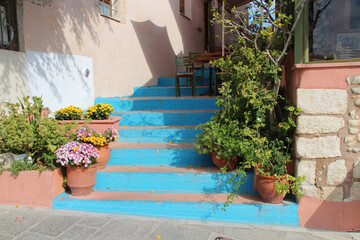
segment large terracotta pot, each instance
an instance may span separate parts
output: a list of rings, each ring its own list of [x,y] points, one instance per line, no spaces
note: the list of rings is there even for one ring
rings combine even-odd
[[[96,164],[88,167],[68,167],[66,168],[67,172],[67,185],[69,186],[72,195],[77,196],[89,195],[92,191],[92,189],[96,183],[96,172],[97,168]]]
[[[227,171],[231,171],[235,169],[238,165],[239,161],[239,159],[238,157],[234,157],[233,159],[228,160],[224,158],[217,159],[219,158],[216,157],[216,153],[212,153],[212,160],[213,162],[219,170],[225,166]]]
[[[256,188],[260,195],[262,200],[265,202],[270,203],[274,203],[274,204],[282,202],[284,198],[283,194],[278,194],[275,188],[274,182],[278,180],[276,177],[272,176],[267,176],[258,174],[256,177],[256,183],[255,181]]]
[[[104,169],[106,164],[107,164],[110,158],[111,153],[109,145],[105,145],[103,146],[95,146],[98,151],[100,156],[98,160],[97,166],[97,170]]]

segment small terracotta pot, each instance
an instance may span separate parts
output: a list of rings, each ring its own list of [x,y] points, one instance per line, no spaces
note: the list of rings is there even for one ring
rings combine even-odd
[[[111,152],[109,145],[106,145],[102,146],[95,146],[98,151],[100,156],[98,160],[97,168],[98,170],[103,169],[104,169],[110,158]]]
[[[239,159],[238,157],[234,157],[233,159],[228,160],[224,158],[217,159],[219,158],[216,157],[216,153],[212,153],[212,160],[213,162],[219,170],[225,166],[227,171],[231,171],[235,169],[238,165],[239,161]]]
[[[68,167],[66,168],[67,172],[67,184],[71,190],[71,194],[75,196],[80,196],[89,195],[92,191],[92,189],[96,183],[96,172],[97,168],[96,164],[88,167]]]
[[[256,188],[260,195],[262,200],[265,202],[270,203],[276,204],[282,202],[284,198],[283,194],[278,194],[275,188],[274,182],[279,180],[277,178],[273,176],[267,176],[258,174],[256,178]]]

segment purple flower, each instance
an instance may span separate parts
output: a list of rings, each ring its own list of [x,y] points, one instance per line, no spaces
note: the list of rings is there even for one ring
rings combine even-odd
[[[81,166],[87,167],[97,162],[98,157],[99,159],[99,154],[95,147],[93,145],[89,144],[74,142],[68,142],[55,151],[56,157],[57,158],[56,162],[61,164],[63,166],[76,166],[83,167]]]

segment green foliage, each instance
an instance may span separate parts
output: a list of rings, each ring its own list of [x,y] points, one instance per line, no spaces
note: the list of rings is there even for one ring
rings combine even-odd
[[[33,164],[32,162],[27,160],[28,159],[23,159],[25,160],[17,160],[12,163],[10,168],[8,170],[16,176],[20,173],[18,172],[25,171],[39,170],[41,171],[45,170],[44,167],[40,168],[39,167],[37,164]]]
[[[198,126],[202,131],[196,138],[194,142],[195,149],[199,153],[209,154],[216,153],[218,158],[232,159],[238,155],[240,151],[240,147],[239,142],[241,141],[242,135],[240,126],[237,121],[231,121],[228,119],[224,119],[224,123],[227,122],[224,125],[220,120],[218,115],[214,116],[216,117],[212,117],[211,121]]]
[[[278,194],[283,194],[283,196],[284,196],[289,193],[291,193],[298,196],[300,199],[303,195],[303,194],[299,192],[301,184],[305,179],[305,176],[303,176],[295,177],[290,175],[286,175],[285,178],[279,180],[274,182],[275,188]]]
[[[29,97],[24,97],[22,101],[19,100],[19,103],[5,103],[6,112],[4,110],[0,116],[0,133],[3,152],[12,152],[16,154],[25,153],[32,158],[33,162],[32,164],[38,169],[54,169],[56,166],[55,161],[56,159],[54,151],[68,141],[67,135],[70,127],[65,128],[61,127],[55,119],[41,118],[41,113],[43,106],[41,98],[37,97],[33,97],[31,102]],[[15,169],[22,169],[21,166],[16,167]],[[23,163],[15,163],[19,165]]]
[[[222,86],[219,90],[220,95],[217,100],[217,106],[221,109],[209,122],[198,126],[202,131],[195,139],[196,150],[200,153],[211,153],[218,150],[221,156],[239,156],[244,160],[230,180],[235,183],[234,194],[230,194],[226,206],[236,194],[242,182],[234,177],[244,174],[247,168],[258,166],[259,173],[270,176],[286,176],[287,181],[278,185],[277,189],[284,194],[290,192],[297,193],[303,177],[295,178],[287,174],[286,163],[290,161],[293,139],[292,135],[296,125],[295,117],[300,114],[300,109],[290,104],[281,94],[282,90],[280,86],[282,71],[280,67],[286,55],[286,51],[290,45],[293,31],[298,19],[294,20],[292,16],[288,14],[290,5],[285,1],[267,1],[255,0],[250,3],[249,14],[243,14],[234,9],[232,15],[233,19],[222,19],[218,12],[214,12],[214,23],[224,23],[227,32],[228,31],[237,37],[236,43],[228,48],[230,55],[211,63],[222,72]]]

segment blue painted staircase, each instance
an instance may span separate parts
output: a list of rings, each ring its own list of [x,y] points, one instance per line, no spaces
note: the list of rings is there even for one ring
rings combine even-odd
[[[196,154],[192,142],[199,130],[194,130],[194,126],[209,120],[217,110],[215,97],[191,97],[191,88],[181,88],[181,98],[175,98],[174,79],[170,78],[159,78],[158,85],[154,86],[135,88],[133,96],[129,97],[98,98],[95,102],[104,102],[112,104],[114,108],[113,116],[121,116],[119,133],[120,139],[111,145],[111,158],[105,169],[98,171],[96,184],[93,191],[89,196],[77,197],[64,193],[54,199],[53,208],[145,216],[215,221],[223,221],[256,224],[266,224],[298,226],[297,204],[291,201],[286,201],[282,204],[275,205],[262,203],[253,189],[253,173],[249,173],[242,179],[244,183],[241,188],[242,195],[232,204],[223,210],[223,204],[226,200],[228,194],[232,192],[233,186],[227,180],[233,173],[223,174],[215,168],[209,156]],[[208,90],[208,86],[201,86],[197,81],[197,94],[201,95]],[[205,85],[209,84],[206,78]]]

